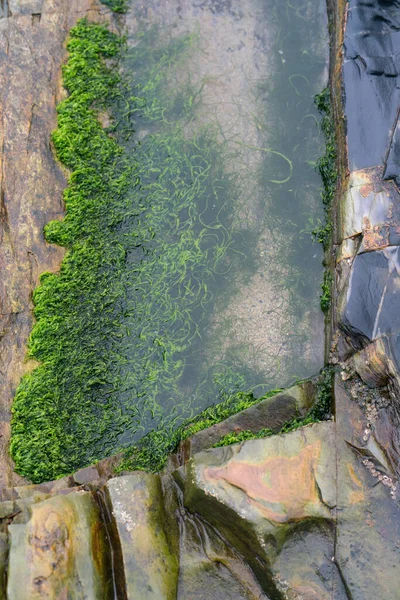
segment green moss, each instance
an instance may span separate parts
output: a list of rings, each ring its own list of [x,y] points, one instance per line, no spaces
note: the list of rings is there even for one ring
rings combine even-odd
[[[128,8],[128,0],[101,0],[102,3],[110,8],[113,12],[120,13],[126,13]]]
[[[330,92],[329,88],[325,88],[320,94],[315,97],[315,103],[318,109],[323,115],[321,126],[325,136],[325,146],[326,150],[324,155],[317,162],[316,167],[321,176],[323,184],[322,198],[325,208],[328,214],[335,194],[338,175],[337,172],[337,156],[336,145],[335,128],[331,110],[331,105]]]
[[[319,226],[312,231],[313,238],[322,244],[326,255],[327,255],[331,246],[333,230],[332,213],[332,203],[335,196],[338,176],[337,167],[337,156],[336,145],[335,126],[331,110],[330,88],[326,88],[315,98],[315,102],[318,109],[323,115],[321,126],[325,136],[325,154],[317,162],[317,169],[321,176],[323,184],[322,198],[325,209],[325,224]],[[328,313],[331,305],[332,275],[330,271],[326,269],[324,273],[324,277],[321,287],[320,304],[323,312]]]
[[[255,433],[249,430],[246,430],[238,432],[231,432],[222,437],[213,447],[222,447],[242,442],[253,439],[258,439],[272,436],[274,433],[271,429],[265,428]]]
[[[332,222],[331,222],[330,218],[326,220],[325,224],[317,226],[313,229],[311,233],[314,239],[319,243],[321,243],[326,252],[329,248],[332,236],[333,228]]]

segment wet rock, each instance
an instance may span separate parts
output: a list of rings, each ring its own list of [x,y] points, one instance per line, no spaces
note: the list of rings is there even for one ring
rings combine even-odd
[[[121,561],[117,573],[118,586],[126,591],[127,598],[134,600],[175,600],[177,588],[178,570],[178,557],[171,550],[171,541],[165,527],[166,523],[163,502],[163,495],[159,476],[137,472],[130,475],[116,478],[109,481],[105,487],[107,503],[112,513],[113,546]]]
[[[101,522],[99,509],[90,493],[79,492],[64,496],[59,496],[33,505],[31,517],[27,524],[13,524],[9,526],[11,541],[7,590],[8,600],[27,600],[41,598],[59,600],[68,598],[101,600],[109,598],[110,575],[107,563],[108,555],[104,528]]]
[[[345,59],[343,67],[343,76],[346,93],[345,113],[347,118],[348,140],[348,155],[351,171],[379,165],[389,150],[393,129],[397,120],[400,97],[396,77],[399,73],[399,64],[397,58],[400,52],[400,44],[398,34],[399,20],[396,2],[382,2],[378,0],[353,0],[349,2],[347,24],[345,36]],[[389,165],[396,163],[397,149],[392,146],[388,161]],[[393,171],[390,165],[388,173]]]
[[[321,531],[313,553],[308,537],[322,523],[333,523],[335,518],[336,488],[336,470],[334,449],[334,423],[322,423],[290,433],[270,438],[250,441],[243,444],[209,450],[196,455],[177,474],[177,479],[183,482],[185,506],[192,512],[198,513],[219,530],[244,557],[255,573],[265,592],[274,597],[280,586],[289,586],[292,593],[307,593],[309,598],[331,598],[329,585],[324,582],[319,573],[322,564],[327,569],[331,562],[327,558],[331,553],[333,541],[333,527]],[[284,560],[279,558],[282,552],[289,554],[293,535],[310,549],[307,555],[296,565],[291,562],[287,570],[283,569]],[[290,580],[290,584],[282,574],[282,570]]]
[[[354,365],[358,374],[365,383],[371,387],[381,387],[388,384],[388,370],[386,352],[386,346],[383,339],[379,339],[368,345],[365,349],[354,355]]]
[[[221,537],[219,533],[203,522],[196,516],[183,512],[181,521],[180,564],[179,575],[178,600],[200,599],[209,600],[254,600],[267,600],[253,574],[243,560]]]
[[[391,245],[397,245],[400,240],[400,196],[397,188],[393,181],[382,181],[383,167],[375,167],[351,173],[347,190],[340,200],[339,205],[339,237],[340,241],[357,236],[361,236],[356,251],[361,252],[381,249]]]
[[[365,417],[362,410],[338,377],[335,386],[337,422],[338,486],[337,540],[335,557],[345,581],[349,596],[354,600],[371,600],[375,598],[382,598],[389,600],[397,600],[400,583],[400,576],[398,568],[400,556],[400,516],[398,503],[391,497],[390,488],[378,478],[388,474],[379,470],[380,459],[370,452],[369,456],[376,467],[370,471],[364,463],[369,459],[354,448],[360,445],[365,425]]]
[[[6,591],[6,570],[8,559],[8,550],[9,552],[8,543],[8,537],[6,533],[0,533],[0,600],[7,600]]]
[[[306,383],[290,388],[284,392],[267,399],[223,421],[195,434],[183,442],[181,449],[181,454],[185,459],[212,446],[228,433],[249,430],[255,433],[264,428],[268,428],[275,432],[279,431],[283,425],[297,416],[305,414],[314,401],[315,388],[311,381]]]
[[[347,287],[341,298],[339,321],[340,326],[354,341],[354,346],[358,348],[366,346],[368,342],[383,336],[400,332],[400,313],[398,309],[400,289],[400,278],[399,247],[393,246],[380,251],[364,253],[355,257]]]
[[[74,479],[75,484],[80,485],[87,484],[98,479],[99,475],[98,471],[95,466],[89,466],[76,472],[73,476],[73,481]]]
[[[330,522],[304,526],[300,524],[293,532],[288,540],[284,545],[273,567],[277,573],[275,579],[283,590],[287,589],[289,598],[307,598],[307,600],[347,600],[346,592],[336,565],[333,560],[335,543],[334,525]],[[293,589],[297,595],[293,595]]]
[[[117,454],[110,457],[97,462],[95,466],[98,473],[98,476],[102,479],[108,479],[114,477],[116,473],[114,472],[119,465],[123,457],[123,454]]]

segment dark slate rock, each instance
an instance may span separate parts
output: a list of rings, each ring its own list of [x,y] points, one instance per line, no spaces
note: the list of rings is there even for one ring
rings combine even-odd
[[[358,255],[355,259],[350,277],[346,303],[340,318],[340,326],[353,338],[356,347],[364,346],[369,341],[380,337],[385,334],[389,335],[400,331],[400,282],[399,247],[389,247],[383,250]]]
[[[391,360],[392,360],[397,372],[400,373],[400,334],[396,334],[398,335],[393,335],[387,338],[387,353]]]
[[[343,75],[346,93],[346,101],[345,110],[348,128],[348,150],[350,169],[354,170],[384,164],[388,156],[388,167],[385,178],[393,178],[400,174],[400,145],[397,140],[392,141],[392,136],[397,122],[400,99],[399,80],[400,66],[399,62],[400,50],[400,20],[399,3],[395,0],[388,1],[376,0],[352,0],[349,4],[349,8],[345,39],[345,60],[343,68]]]

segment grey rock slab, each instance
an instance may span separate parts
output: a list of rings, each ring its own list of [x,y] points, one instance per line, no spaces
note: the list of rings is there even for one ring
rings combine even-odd
[[[232,547],[227,544],[215,530],[196,516],[183,511],[181,515],[180,560],[178,595],[178,600],[201,599],[207,600],[211,598],[217,600],[267,600],[253,574],[249,567]]]
[[[172,551],[166,525],[161,484],[158,476],[140,472],[136,472],[130,475],[115,478],[108,481],[105,487],[107,502],[112,513],[113,544],[121,562],[117,575],[118,585],[126,590],[127,600],[175,600],[178,576],[178,558]]]
[[[349,4],[345,40],[345,52],[343,70],[343,76],[346,93],[345,111],[348,131],[348,155],[351,171],[382,164],[390,148],[392,135],[397,120],[400,97],[397,81],[399,69],[400,38],[398,34],[399,20],[398,11],[396,2],[382,2],[378,0],[352,0]],[[395,163],[397,151],[394,147],[389,155],[389,163]]]
[[[356,399],[352,398],[347,382],[342,382],[337,375],[335,387],[337,422],[338,490],[337,534],[335,552],[335,560],[339,566],[347,587],[349,596],[353,600],[373,600],[380,598],[387,600],[395,600],[399,599],[400,573],[398,567],[400,559],[400,515],[399,504],[391,496],[389,488],[378,479],[364,463],[366,457],[353,449],[359,446],[367,420]],[[379,462],[372,454],[372,461],[379,468]]]

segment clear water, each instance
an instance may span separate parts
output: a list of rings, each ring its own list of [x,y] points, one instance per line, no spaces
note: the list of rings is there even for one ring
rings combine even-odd
[[[256,394],[314,374],[323,366],[323,316],[318,305],[322,272],[322,249],[312,241],[311,231],[323,218],[319,177],[313,165],[324,152],[324,140],[313,98],[327,83],[328,39],[325,0],[307,1],[297,6],[277,0],[134,0],[127,16],[129,49],[122,68],[135,109],[126,111],[123,101],[118,108],[121,139],[136,169],[132,182],[132,210],[126,217],[121,233],[138,229],[137,244],[130,250],[125,278],[127,298],[123,339],[120,343],[120,354],[124,359],[120,375],[119,400],[131,426],[119,436],[119,443],[129,443],[163,422],[192,415],[219,400],[220,393],[252,388]]]

